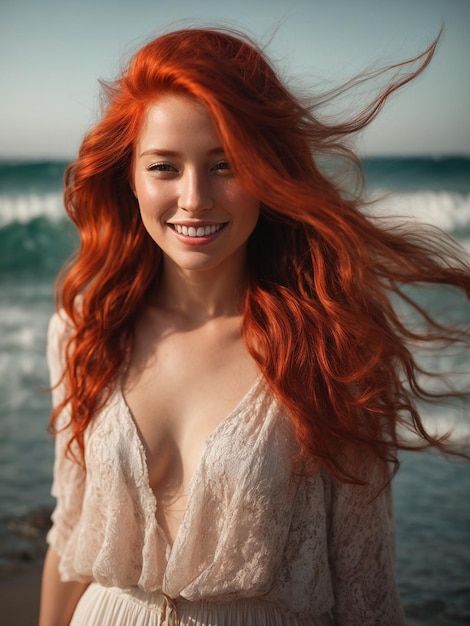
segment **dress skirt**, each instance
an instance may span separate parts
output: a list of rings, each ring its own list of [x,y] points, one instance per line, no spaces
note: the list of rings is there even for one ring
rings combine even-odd
[[[118,588],[107,588],[93,582],[82,595],[69,626],[329,626],[331,622],[326,614],[318,617],[295,617],[275,604],[259,598],[253,599],[242,599],[229,602],[200,601],[194,602],[181,599],[174,601],[157,592],[151,593],[135,588],[126,590]]]

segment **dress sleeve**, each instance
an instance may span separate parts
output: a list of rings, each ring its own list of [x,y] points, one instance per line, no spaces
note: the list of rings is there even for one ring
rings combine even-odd
[[[391,486],[382,487],[387,481],[385,469],[374,459],[361,467],[361,473],[370,483],[365,486],[333,482],[330,494],[329,556],[335,599],[333,611],[336,626],[371,626],[379,624],[383,626],[400,626],[405,624],[403,613],[395,578],[395,528]]]
[[[56,424],[58,431],[55,437],[55,456],[53,474],[52,494],[56,499],[56,506],[52,515],[53,525],[47,536],[47,542],[61,557],[65,551],[80,517],[85,483],[85,470],[70,455],[66,455],[66,448],[71,435],[71,430],[68,424],[70,416],[68,410],[64,409],[60,415]],[[52,403],[55,408],[64,398],[64,385],[61,379],[65,361],[65,347],[67,339],[67,323],[60,313],[55,313],[49,322],[47,349],[47,356],[52,390]],[[78,447],[73,450],[79,452]]]

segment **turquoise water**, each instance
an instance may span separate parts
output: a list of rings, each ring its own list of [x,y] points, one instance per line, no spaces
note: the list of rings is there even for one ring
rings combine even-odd
[[[34,163],[0,162],[0,281],[8,278],[45,276],[52,277],[75,244],[72,228],[65,222],[62,200],[62,180],[66,164],[52,162]],[[385,198],[378,206],[379,211],[392,214],[409,215],[421,220],[433,223],[464,241],[470,238],[470,159],[460,158],[432,159],[414,158],[377,158],[365,160],[365,172],[369,187],[375,195],[392,190],[396,195],[392,198]]]
[[[49,493],[54,449],[46,432],[50,403],[49,395],[40,391],[48,386],[48,376],[45,358],[45,336],[48,320],[53,310],[53,284],[58,268],[69,255],[76,242],[73,230],[64,219],[61,190],[64,163],[0,163],[0,475],[0,517],[27,514],[39,507],[53,505]],[[397,520],[397,576],[410,625],[437,625],[470,624],[470,464],[449,463],[437,455],[404,454],[402,468],[395,480],[395,508]],[[367,160],[365,169],[371,193],[379,195],[392,191],[378,206],[379,213],[404,215],[433,223],[452,234],[468,249],[470,238],[470,159],[384,159]],[[456,323],[470,323],[470,307],[451,290],[439,291],[427,289],[419,297],[441,315]],[[436,406],[426,410],[426,418],[444,428],[461,416],[461,408],[446,409]],[[441,353],[434,364],[437,369],[448,369],[450,362],[469,374],[470,354],[450,355]],[[468,407],[466,420],[462,419],[457,431],[462,437],[470,433]]]

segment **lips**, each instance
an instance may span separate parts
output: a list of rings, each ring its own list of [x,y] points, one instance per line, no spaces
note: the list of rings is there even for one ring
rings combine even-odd
[[[169,224],[178,234],[194,238],[198,238],[207,237],[214,234],[222,229],[226,225],[223,223],[216,224],[210,224],[197,226],[197,225],[192,226],[183,224]]]

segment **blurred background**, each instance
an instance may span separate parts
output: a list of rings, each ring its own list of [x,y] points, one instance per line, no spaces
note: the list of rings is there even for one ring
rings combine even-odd
[[[390,100],[385,110],[357,140],[357,149],[363,158],[369,192],[373,197],[388,193],[377,205],[377,211],[432,223],[453,235],[468,251],[470,247],[470,83],[468,64],[470,57],[470,2],[466,0],[264,0],[213,1],[101,0],[0,0],[0,575],[13,581],[18,569],[40,564],[44,549],[44,534],[53,502],[49,494],[54,448],[46,430],[50,411],[45,345],[47,322],[54,308],[54,282],[57,271],[76,245],[76,236],[63,215],[62,184],[64,169],[77,152],[82,136],[99,116],[99,79],[112,80],[131,53],[147,40],[163,32],[188,25],[220,25],[241,29],[259,41],[293,89],[312,90],[333,87],[364,70],[405,60],[424,50],[445,26],[435,59],[422,76]],[[470,623],[470,466],[429,454],[404,455],[395,484],[395,507],[398,526],[397,575],[409,624],[453,625]],[[461,325],[470,323],[469,307],[457,293],[423,289],[419,297],[440,316]],[[451,424],[458,439],[468,437],[470,431],[463,407],[426,407],[426,423],[442,432]],[[470,371],[470,355],[441,353],[433,365],[439,370]],[[35,594],[37,575],[31,584]]]

